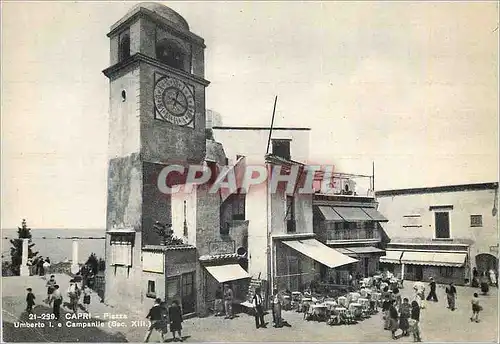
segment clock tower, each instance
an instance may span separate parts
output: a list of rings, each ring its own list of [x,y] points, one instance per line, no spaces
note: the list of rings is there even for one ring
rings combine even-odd
[[[137,298],[142,294],[131,287],[123,285],[117,276],[129,279],[139,278],[141,267],[141,248],[146,245],[157,245],[160,241],[159,235],[154,229],[155,222],[171,223],[171,197],[160,192],[157,185],[158,175],[163,168],[172,164],[201,164],[205,158],[206,143],[205,138],[205,89],[210,83],[204,79],[204,40],[190,31],[189,26],[185,19],[170,8],[157,3],[140,3],[134,7],[121,19],[112,26],[108,36],[110,40],[110,66],[103,71],[110,82],[109,141],[106,260],[111,266],[106,268],[106,295],[108,290],[124,289],[119,297]],[[111,249],[112,244],[120,246],[119,250]]]

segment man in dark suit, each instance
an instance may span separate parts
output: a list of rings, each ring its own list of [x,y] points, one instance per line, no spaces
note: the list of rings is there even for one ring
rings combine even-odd
[[[430,279],[430,291],[426,299],[428,301],[432,300],[433,301],[438,302],[438,300],[436,292],[436,283],[433,278],[432,276]]]
[[[253,297],[253,304],[255,312],[255,320],[257,330],[259,327],[266,328],[266,325],[264,321],[263,301],[261,296],[261,292],[260,288],[256,288],[255,293]]]

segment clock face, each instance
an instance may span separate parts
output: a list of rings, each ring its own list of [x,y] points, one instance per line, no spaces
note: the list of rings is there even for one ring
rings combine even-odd
[[[154,91],[154,100],[156,111],[156,113],[161,119],[180,126],[185,126],[193,122],[195,111],[195,105],[193,93],[190,87],[181,81],[170,77],[164,77],[156,83]]]

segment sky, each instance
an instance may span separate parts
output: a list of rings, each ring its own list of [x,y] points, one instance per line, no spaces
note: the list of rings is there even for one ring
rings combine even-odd
[[[192,31],[205,39],[206,79],[211,82],[206,94],[207,107],[222,114],[224,125],[269,126],[274,96],[278,96],[275,125],[311,127],[311,161],[332,164],[341,172],[371,174],[374,161],[376,190],[498,181],[498,6],[496,2],[263,2],[164,2],[188,21]],[[109,80],[100,72],[109,66],[109,29],[137,2],[44,2],[2,1],[2,101],[1,228],[17,227],[25,217],[32,228],[104,228],[106,214]]]

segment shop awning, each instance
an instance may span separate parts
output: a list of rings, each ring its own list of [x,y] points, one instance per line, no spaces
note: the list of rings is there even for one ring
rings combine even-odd
[[[380,257],[380,263],[386,263],[399,264],[400,262],[400,260],[403,254],[403,251],[397,250],[386,250],[386,255],[382,257]]]
[[[379,255],[384,254],[385,251],[381,249],[371,246],[368,246],[364,247],[356,247],[338,248],[334,248],[338,251],[343,254],[350,255],[348,256],[353,256],[363,254],[368,254]]]
[[[388,219],[384,217],[381,213],[374,208],[362,208],[365,213],[371,218],[375,221],[380,222],[388,222]]]
[[[360,208],[352,207],[333,207],[336,213],[337,213],[347,222],[369,221],[373,221],[371,217]]]
[[[467,253],[453,253],[447,252],[425,251],[405,251],[401,259],[401,263],[419,265],[445,266],[456,267],[462,267],[465,263]]]
[[[236,264],[226,264],[228,265],[208,266],[205,267],[210,274],[219,282],[222,283],[230,281],[233,281],[241,279],[249,278],[251,277],[240,265]]]
[[[330,268],[333,268],[357,262],[358,260],[352,258],[339,252],[336,250],[329,247],[314,239],[306,239],[304,240],[295,240],[283,241],[284,244],[303,254],[324,265]]]
[[[336,213],[332,207],[328,206],[319,206],[318,208],[324,217],[326,221],[343,221],[343,219],[340,215]]]

